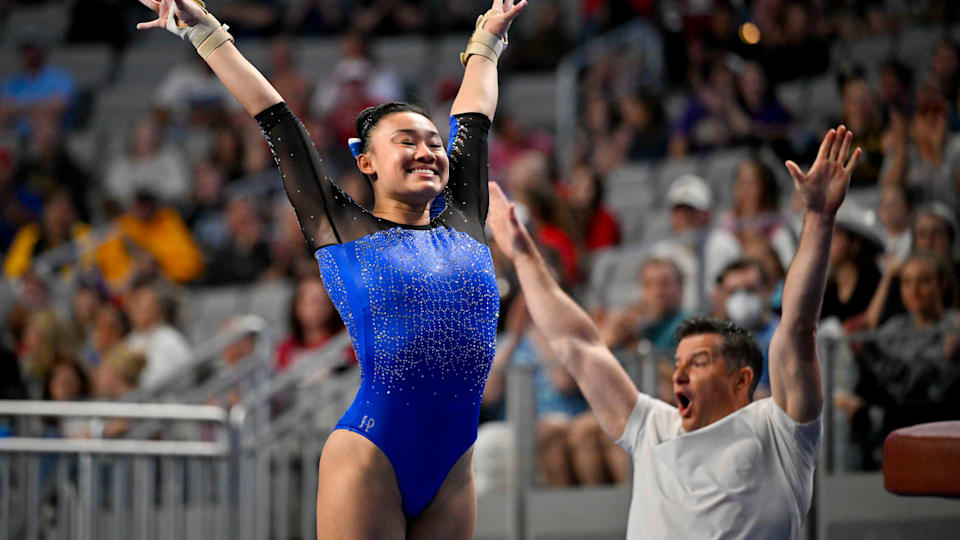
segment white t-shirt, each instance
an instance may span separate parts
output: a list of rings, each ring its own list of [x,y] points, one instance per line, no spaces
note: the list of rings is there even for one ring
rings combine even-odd
[[[144,332],[131,332],[127,339],[128,346],[144,353],[147,357],[147,363],[140,375],[138,387],[143,388],[151,388],[178,370],[192,359],[192,353],[189,345],[181,333],[169,325],[159,325]]]
[[[712,424],[690,432],[683,431],[678,409],[641,393],[622,437],[617,443],[632,455],[634,468],[633,492],[629,515],[627,539],[797,539],[811,502],[814,471],[821,432],[820,418],[808,424],[797,424],[769,398],[758,400]]]

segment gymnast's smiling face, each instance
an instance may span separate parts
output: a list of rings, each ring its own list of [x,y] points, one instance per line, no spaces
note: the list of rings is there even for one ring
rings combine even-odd
[[[432,121],[418,113],[405,111],[392,113],[382,117],[373,128],[364,152],[357,158],[358,168],[371,179],[375,196],[378,201],[390,200],[413,206],[428,205],[445,187],[449,178],[449,161],[440,135]]]

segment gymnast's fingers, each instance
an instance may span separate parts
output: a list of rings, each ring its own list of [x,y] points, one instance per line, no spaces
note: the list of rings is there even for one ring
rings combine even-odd
[[[138,0],[140,3],[153,11],[158,12],[160,6],[160,2],[153,0]]]
[[[166,21],[159,18],[152,21],[142,23],[138,23],[136,27],[139,30],[145,30],[151,28],[165,28]]]

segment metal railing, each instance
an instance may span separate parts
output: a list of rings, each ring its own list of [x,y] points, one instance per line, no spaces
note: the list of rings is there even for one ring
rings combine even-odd
[[[187,522],[193,523],[194,538],[232,538],[226,526],[230,523],[226,466],[232,451],[226,412],[218,407],[156,404],[89,403],[20,401],[0,401],[0,417],[14,417],[14,436],[0,439],[0,540],[51,538],[87,540],[106,538],[186,538]],[[37,436],[44,417],[61,419],[90,419],[91,435],[98,435],[106,421],[164,420],[194,428],[177,434],[192,434],[186,440],[68,439]]]

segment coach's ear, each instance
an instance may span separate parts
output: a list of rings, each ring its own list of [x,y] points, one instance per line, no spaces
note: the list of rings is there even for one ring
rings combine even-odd
[[[754,378],[754,374],[753,369],[747,366],[743,366],[737,370],[735,384],[735,390],[738,391],[744,390],[749,391]]]

